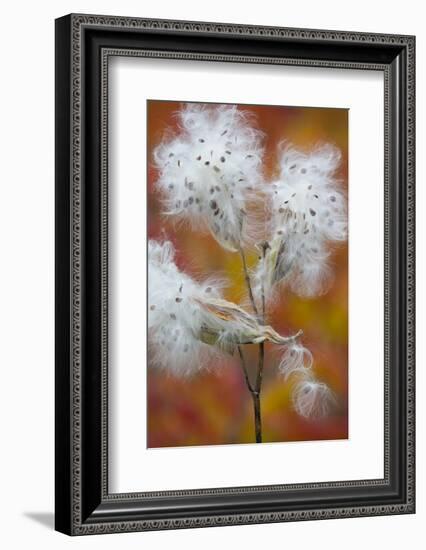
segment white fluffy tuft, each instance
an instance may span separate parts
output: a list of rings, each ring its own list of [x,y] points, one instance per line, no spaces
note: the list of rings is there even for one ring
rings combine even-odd
[[[148,327],[152,365],[167,370],[177,376],[183,376],[195,373],[207,365],[216,354],[225,352],[232,353],[236,345],[254,343],[277,337],[270,327],[261,327],[254,317],[235,304],[222,299],[220,295],[220,283],[211,279],[199,283],[179,270],[174,261],[174,247],[169,241],[159,243],[155,241],[148,241]]]
[[[292,397],[293,405],[297,413],[304,417],[314,417],[318,418],[327,416],[335,400],[333,393],[326,384],[317,381],[311,378],[303,378],[297,382],[294,388]]]
[[[312,367],[313,361],[312,353],[295,339],[294,341],[289,343],[285,348],[278,366],[279,371],[284,375],[284,379],[287,380],[294,373],[300,373],[304,374],[309,373]]]
[[[154,162],[159,171],[158,185],[162,193],[165,213],[190,223],[195,228],[207,228],[218,242],[225,248],[231,251],[238,250],[242,244],[250,240],[249,220],[246,211],[247,202],[262,182],[261,174],[263,151],[261,143],[263,136],[260,131],[250,126],[248,114],[234,106],[215,106],[188,103],[178,114],[180,126],[180,133],[171,139],[166,139],[154,150]]]
[[[198,301],[205,295],[217,296],[220,292],[216,287],[207,281],[203,283],[197,283],[185,274],[179,271],[174,262],[174,248],[170,242],[159,243],[154,241],[148,241],[148,325],[151,359],[154,366],[164,369],[177,376],[183,376],[195,373],[208,363],[214,354],[215,348],[200,341],[199,336],[202,312]]]
[[[290,147],[283,150],[280,163],[280,174],[278,180],[264,187],[270,208],[270,246],[264,258],[259,263],[254,276],[257,295],[261,294],[263,288],[266,299],[270,300],[277,284],[284,282],[297,294],[309,297],[324,293],[328,288],[331,271],[328,264],[331,244],[344,241],[347,237],[347,223],[346,200],[334,175],[340,163],[340,152],[330,145],[323,145],[308,155]]]

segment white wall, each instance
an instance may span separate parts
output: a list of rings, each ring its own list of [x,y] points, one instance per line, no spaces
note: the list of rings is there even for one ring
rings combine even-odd
[[[0,134],[2,158],[0,165],[0,231],[2,258],[0,273],[1,372],[0,395],[1,442],[0,467],[0,540],[4,548],[64,548],[68,546],[98,548],[174,547],[191,549],[225,547],[236,544],[249,548],[258,548],[269,543],[279,547],[350,549],[359,547],[396,549],[420,539],[426,518],[425,495],[425,426],[426,406],[421,394],[426,390],[424,370],[425,346],[424,286],[418,284],[418,465],[418,515],[209,529],[81,538],[72,540],[53,531],[53,284],[53,142],[54,83],[53,62],[54,18],[70,12],[100,13],[148,17],[192,19],[258,24],[412,34],[417,34],[418,159],[418,281],[426,279],[424,250],[425,162],[420,153],[425,150],[425,71],[426,35],[420,2],[408,2],[359,0],[355,2],[302,0],[287,2],[268,0],[257,3],[245,1],[159,0],[147,3],[129,1],[89,0],[83,3],[57,0],[53,2],[8,2],[2,7]]]

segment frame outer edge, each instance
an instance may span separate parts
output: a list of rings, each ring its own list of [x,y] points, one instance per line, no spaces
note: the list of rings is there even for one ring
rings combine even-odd
[[[385,44],[398,46],[407,50],[407,86],[408,132],[407,151],[408,161],[407,184],[407,202],[414,209],[414,58],[415,37],[411,36],[301,29],[287,29],[276,27],[257,27],[243,25],[114,17],[71,14],[68,18],[71,28],[71,92],[70,97],[72,121],[71,126],[71,147],[72,159],[71,179],[72,205],[71,254],[72,322],[71,343],[72,371],[70,375],[72,397],[71,437],[71,450],[72,454],[71,477],[72,486],[70,492],[72,504],[70,533],[75,535],[159,529],[171,529],[219,525],[230,525],[268,522],[367,516],[414,512],[414,321],[414,255],[407,265],[407,285],[407,327],[408,345],[407,352],[408,390],[412,393],[408,400],[407,422],[412,422],[412,427],[407,432],[409,450],[407,465],[407,475],[412,476],[407,486],[407,501],[401,505],[374,506],[305,511],[216,516],[190,519],[105,523],[86,525],[82,523],[81,512],[80,462],[81,458],[80,433],[81,325],[81,169],[80,161],[82,152],[81,143],[81,38],[83,26],[118,27],[124,30],[143,29],[216,34],[270,38],[293,38],[297,40],[344,42]],[[407,219],[407,254],[414,254],[414,211]]]

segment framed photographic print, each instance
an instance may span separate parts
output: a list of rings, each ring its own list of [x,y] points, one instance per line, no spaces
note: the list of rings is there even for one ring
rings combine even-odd
[[[414,37],[72,14],[56,20],[56,529],[70,535],[414,513],[414,479]]]

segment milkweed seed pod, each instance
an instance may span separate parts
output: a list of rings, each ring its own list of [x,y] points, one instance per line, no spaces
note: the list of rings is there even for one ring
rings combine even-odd
[[[194,373],[206,366],[216,354],[233,353],[235,345],[254,344],[266,341],[282,344],[295,341],[301,333],[288,337],[281,336],[270,327],[260,325],[257,319],[235,304],[221,298],[221,283],[214,280],[196,281],[178,269],[174,260],[175,252],[172,244],[168,241],[161,243],[149,240],[148,247],[148,330],[153,365],[165,369],[179,377]]]
[[[335,175],[340,163],[340,151],[329,145],[323,145],[308,155],[290,147],[283,150],[280,161],[280,173],[278,179],[265,187],[266,196],[270,211],[270,231],[269,244],[264,257],[260,260],[255,273],[256,291],[259,296],[263,291],[267,300],[273,296],[274,290],[280,283],[288,284],[291,290],[300,295],[309,297],[317,295],[327,290],[330,272],[328,263],[333,244],[347,240],[347,218],[346,199],[342,191],[340,183]]]
[[[262,143],[262,133],[250,125],[250,116],[236,106],[193,104],[187,104],[178,112],[179,132],[174,136],[163,140],[154,151],[154,162],[159,172],[157,183],[162,193],[164,213],[181,221],[189,222],[195,230],[208,229],[220,245],[229,251],[238,251],[250,238],[250,220],[246,213],[247,203],[262,181],[261,169],[263,152]]]

